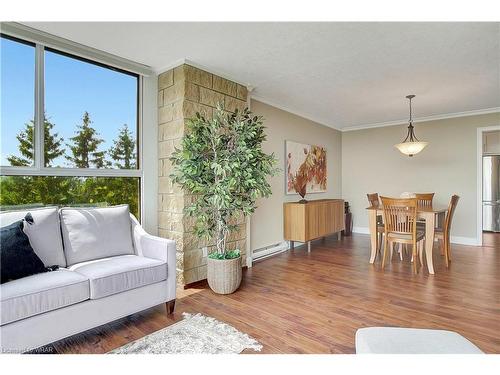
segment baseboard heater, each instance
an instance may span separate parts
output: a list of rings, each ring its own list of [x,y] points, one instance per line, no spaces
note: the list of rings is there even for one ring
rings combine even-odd
[[[255,261],[263,259],[283,252],[288,250],[289,249],[289,245],[288,241],[283,241],[278,243],[267,246],[253,251],[252,253],[252,257],[253,261]]]

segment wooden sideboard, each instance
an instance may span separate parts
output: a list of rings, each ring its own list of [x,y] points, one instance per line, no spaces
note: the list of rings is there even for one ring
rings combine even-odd
[[[310,251],[310,241],[316,239],[321,238],[334,233],[338,233],[340,239],[341,231],[345,229],[344,208],[344,200],[340,199],[323,199],[309,201],[305,203],[291,202],[284,203],[284,239],[291,242],[292,249],[294,241],[307,243],[308,247],[308,251]]]

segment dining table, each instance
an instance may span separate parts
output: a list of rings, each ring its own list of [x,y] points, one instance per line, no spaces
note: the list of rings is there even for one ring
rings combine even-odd
[[[425,257],[429,274],[434,274],[434,269],[432,255],[434,240],[435,227],[438,217],[445,214],[448,208],[448,206],[434,205],[417,207],[417,219],[421,220],[425,220]],[[377,252],[377,215],[383,215],[383,207],[380,203],[378,206],[371,206],[366,208],[369,218],[369,228],[371,243],[371,250],[370,263],[374,263]]]

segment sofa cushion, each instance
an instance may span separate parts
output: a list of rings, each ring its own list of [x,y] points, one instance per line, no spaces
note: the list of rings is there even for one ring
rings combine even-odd
[[[101,208],[62,208],[60,211],[61,225],[65,255],[68,266],[87,261],[121,255],[134,254],[132,239],[130,213],[127,205],[118,206]]]
[[[70,269],[83,275],[90,280],[90,299],[97,299],[147,285],[166,280],[167,276],[167,266],[165,261],[158,260],[134,255],[124,255],[109,258],[96,260],[73,265]]]
[[[483,353],[479,348],[458,333],[451,331],[427,329],[404,328],[390,327],[370,327],[357,330],[355,339],[356,353],[361,354],[371,353],[376,354],[478,354]]]
[[[89,283],[88,279],[80,274],[64,269],[30,276],[20,279],[8,282],[1,285],[0,294],[1,307],[0,320],[1,325],[6,324],[32,316],[74,304],[89,299]],[[19,334],[32,334],[28,332]]]
[[[61,267],[66,267],[66,260],[64,255],[62,241],[58,211],[57,207],[46,207],[44,208],[35,208],[26,210],[10,211],[0,213],[0,227],[6,226],[24,218],[27,213],[31,213],[34,221],[34,225],[24,225],[24,231],[27,235],[32,246],[35,252],[42,261],[46,267],[57,265]]]

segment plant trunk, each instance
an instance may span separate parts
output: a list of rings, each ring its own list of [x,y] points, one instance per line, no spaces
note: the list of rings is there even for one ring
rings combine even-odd
[[[224,254],[226,250],[226,241],[227,231],[226,227],[219,210],[217,213],[217,236],[216,240],[217,252],[220,254]]]

